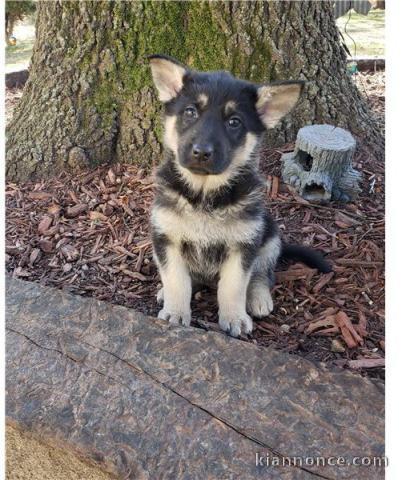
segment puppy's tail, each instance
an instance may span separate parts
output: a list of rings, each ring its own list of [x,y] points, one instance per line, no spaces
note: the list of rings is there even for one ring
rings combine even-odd
[[[332,267],[330,263],[326,261],[323,255],[319,252],[311,248],[293,244],[282,244],[281,259],[298,261],[303,263],[311,268],[315,268],[322,273],[328,273],[332,271]]]

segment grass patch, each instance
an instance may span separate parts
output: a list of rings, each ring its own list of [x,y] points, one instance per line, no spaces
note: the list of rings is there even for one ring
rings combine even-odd
[[[17,71],[28,67],[32,53],[35,37],[35,28],[33,19],[28,18],[25,22],[19,23],[15,26],[13,35],[16,39],[17,43],[13,46],[7,46],[5,54],[6,66],[6,72]]]
[[[337,19],[336,23],[344,38],[344,40],[352,55],[361,56],[373,57],[377,56],[381,57],[385,56],[385,10],[371,10],[367,16],[359,14],[352,10],[351,14],[348,13]],[[14,46],[6,46],[6,72],[16,71],[28,67],[32,52],[35,37],[34,18],[28,18],[23,22],[16,25],[14,33],[18,43]],[[353,40],[345,34],[345,24],[347,33],[353,38]]]
[[[376,9],[369,12],[367,16],[355,12],[354,10],[337,19],[336,23],[344,38],[345,43],[349,49],[352,56],[381,57],[385,56],[385,11]],[[345,25],[346,31],[352,38],[345,34]]]

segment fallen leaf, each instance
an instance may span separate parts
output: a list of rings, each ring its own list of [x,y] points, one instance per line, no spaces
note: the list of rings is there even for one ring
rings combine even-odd
[[[108,217],[113,214],[114,210],[113,206],[112,206],[108,204],[104,204],[103,209],[103,211],[104,215]]]
[[[34,248],[31,253],[29,258],[29,262],[31,266],[40,258],[41,253],[40,249],[36,248]]]
[[[64,273],[67,273],[71,271],[72,270],[72,266],[71,263],[65,263],[62,268]]]
[[[342,228],[347,228],[353,226],[358,225],[362,222],[360,222],[354,219],[342,212],[338,211],[335,214],[335,223],[339,222],[345,226]]]
[[[151,280],[151,279],[138,272],[132,271],[125,269],[123,269],[122,272],[128,276],[134,279],[137,279],[141,281],[147,281]]]
[[[74,246],[70,244],[67,244],[61,247],[61,251],[64,256],[68,262],[72,262],[77,260],[79,257],[79,252]]]
[[[15,256],[20,254],[24,251],[24,247],[20,246],[8,245],[10,246],[6,246],[6,253],[12,256]]]
[[[132,210],[128,205],[128,199],[127,197],[123,197],[117,200],[118,203],[124,210],[129,216],[133,217],[135,216],[133,211]]]
[[[153,176],[150,176],[146,177],[142,179],[140,179],[140,183],[144,185],[149,185],[153,184],[154,180]]]
[[[367,320],[365,314],[361,311],[359,311],[359,322],[355,327],[356,330],[359,334],[363,338],[367,336]]]
[[[260,322],[256,322],[256,328],[262,330],[266,332],[273,333],[280,335],[281,333],[281,331],[279,327],[273,324],[263,321],[258,321]]]
[[[38,233],[42,235],[48,230],[51,225],[53,220],[51,216],[46,215],[44,216],[43,216],[38,226]]]
[[[111,184],[114,185],[116,182],[116,177],[112,169],[109,169],[108,174],[107,173],[108,177],[108,178]]]
[[[369,359],[349,360],[346,364],[352,369],[368,368],[385,367],[385,359],[383,358],[379,358],[373,359],[367,358]]]
[[[45,200],[52,197],[52,194],[45,192],[37,191],[33,191],[35,192],[29,192],[28,195],[27,195],[29,199],[36,200]]]
[[[53,250],[53,242],[49,240],[43,239],[39,241],[39,246],[43,252],[47,253],[51,253]]]
[[[48,213],[54,216],[58,215],[60,213],[61,209],[60,205],[54,204],[53,204],[48,207]]]
[[[331,351],[335,353],[341,353],[345,352],[345,348],[342,344],[340,340],[336,339],[333,339],[331,343]]]
[[[108,219],[108,217],[102,213],[97,211],[90,211],[89,214],[89,218],[92,220],[96,220],[107,221]]]
[[[74,218],[85,212],[87,209],[88,208],[86,204],[80,204],[70,207],[68,207],[65,213],[65,217],[68,218]]]
[[[335,223],[339,228],[344,229],[348,228],[351,226],[339,220],[335,220]]]
[[[321,334],[320,329],[324,328],[325,327],[330,327],[330,329],[327,328],[325,333],[335,333],[339,331],[339,329],[334,315],[329,315],[322,319],[310,323],[305,331],[307,335],[314,333]]]
[[[74,203],[79,204],[79,201],[74,191],[72,190],[71,189],[68,193],[70,197],[73,201]]]
[[[29,277],[31,276],[30,272],[27,271],[20,267],[17,267],[13,272],[13,276],[18,277]]]
[[[58,234],[59,229],[57,225],[54,225],[44,232],[44,233],[47,237],[55,235],[57,232]]]

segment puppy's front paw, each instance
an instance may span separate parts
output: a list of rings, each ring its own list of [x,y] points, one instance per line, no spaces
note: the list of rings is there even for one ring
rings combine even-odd
[[[169,321],[169,323],[173,325],[177,325],[181,324],[185,326],[189,326],[191,322],[191,313],[189,312],[179,312],[171,311],[170,309],[166,309],[164,308],[159,312],[158,317],[159,318],[164,320]]]
[[[239,312],[241,313],[233,312],[228,313],[219,313],[219,324],[220,328],[234,337],[237,337],[243,332],[247,334],[251,333],[253,329],[253,324],[252,320],[249,315],[245,312]]]
[[[260,318],[265,317],[269,315],[273,309],[273,302],[271,294],[269,288],[266,286],[259,288],[253,288],[250,292],[248,296],[247,303],[247,310],[253,317]]]

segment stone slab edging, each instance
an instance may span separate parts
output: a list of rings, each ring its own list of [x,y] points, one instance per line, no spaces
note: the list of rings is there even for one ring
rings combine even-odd
[[[370,380],[346,371],[332,372],[303,358],[237,340],[222,334],[192,328],[174,327],[124,307],[73,295],[34,283],[9,279],[6,288],[7,378],[6,420],[52,443],[72,450],[120,478],[145,479],[312,479],[383,479],[383,468],[368,467],[300,464],[280,466],[267,466],[267,455],[273,462],[275,456],[296,457],[342,457],[346,458],[384,456],[384,393]]]

